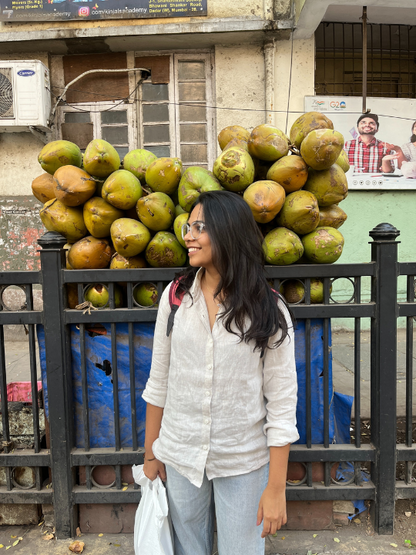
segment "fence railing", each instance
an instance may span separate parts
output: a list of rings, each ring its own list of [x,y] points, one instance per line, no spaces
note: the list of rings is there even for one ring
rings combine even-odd
[[[179,269],[69,270],[65,268],[64,237],[49,231],[39,241],[41,248],[41,272],[4,272],[0,274],[0,289],[3,293],[8,286],[19,285],[26,293],[26,304],[19,310],[10,310],[2,300],[0,304],[0,386],[3,431],[0,467],[6,468],[6,480],[0,491],[0,503],[54,503],[57,538],[72,537],[77,526],[77,505],[101,503],[139,503],[140,489],[134,483],[127,486],[123,480],[123,467],[143,462],[143,423],[140,393],[144,386],[146,369],[137,353],[151,351],[151,332],[145,328],[156,320],[157,308],[141,308],[134,300],[133,292],[138,283],[153,282],[160,294]],[[381,224],[371,231],[371,262],[361,264],[301,265],[267,268],[267,274],[277,290],[285,280],[301,280],[305,289],[304,299],[290,307],[296,319],[304,321],[306,443],[292,446],[290,460],[301,464],[305,470],[302,480],[287,483],[288,500],[370,500],[374,525],[377,533],[388,534],[393,532],[395,498],[416,497],[416,485],[413,474],[416,452],[412,437],[413,319],[416,315],[414,288],[415,263],[398,263],[397,253],[399,232],[388,224]],[[35,327],[41,323],[44,331],[45,405],[48,432],[46,439],[39,433],[39,406],[33,401],[34,444],[32,449],[14,449],[10,437],[7,380],[3,327],[11,324],[26,325],[29,335],[32,399],[37,399],[37,370],[35,350]],[[354,331],[354,409],[355,439],[349,443],[334,443],[330,432],[331,388],[331,320],[335,318],[352,319]],[[406,444],[396,446],[396,418],[397,316],[407,317],[406,414]],[[322,320],[323,441],[319,445],[312,442],[312,415],[315,402],[312,387],[312,346],[311,325],[317,318]],[[371,320],[371,443],[362,443],[359,432],[361,421],[361,319]],[[86,286],[93,283],[105,284],[109,293],[108,307],[97,310],[68,308],[68,288],[76,286],[79,304],[83,301]],[[36,482],[33,489],[20,489],[12,478],[15,466],[35,468]],[[101,405],[106,416],[100,425],[108,431],[107,443],[100,443],[92,432],[97,423],[90,405],[99,402],[103,390]],[[94,466],[114,466],[115,479],[109,488],[101,489],[93,478]],[[339,278],[349,279],[353,292],[350,299],[340,300],[331,293]],[[323,303],[311,304],[311,279],[320,278],[324,284]],[[407,276],[407,302],[397,302],[397,282],[399,274]],[[33,286],[41,283],[43,292],[43,311],[33,310]],[[352,463],[352,476],[347,480],[337,479],[335,469],[342,462]],[[115,285],[123,283],[126,306],[116,309]],[[371,280],[371,298],[365,300],[362,290],[362,279]],[[405,466],[405,480],[396,482],[396,466],[399,462]],[[319,481],[313,473],[317,463],[322,466],[323,474]],[[101,372],[99,380],[93,381],[91,363]],[[363,479],[362,465],[369,469],[369,479]],[[52,475],[52,487],[45,478],[49,467]],[[73,352],[74,340],[78,346],[77,360]],[[98,390],[98,401],[91,398]],[[95,342],[99,348],[91,354]]]

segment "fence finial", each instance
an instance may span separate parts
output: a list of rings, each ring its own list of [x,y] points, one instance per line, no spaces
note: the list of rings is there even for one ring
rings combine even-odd
[[[36,242],[44,249],[52,249],[61,248],[67,243],[67,239],[59,233],[54,231],[48,231],[41,237]]]
[[[389,241],[393,241],[400,235],[400,231],[391,224],[387,223],[379,223],[374,229],[369,232],[369,234],[374,241],[378,240]]]

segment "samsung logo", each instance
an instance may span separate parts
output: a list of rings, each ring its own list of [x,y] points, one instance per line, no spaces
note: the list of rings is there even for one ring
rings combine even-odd
[[[36,71],[27,69],[25,70],[21,70],[17,72],[18,75],[23,77],[27,77],[32,76],[36,73],[34,72]]]

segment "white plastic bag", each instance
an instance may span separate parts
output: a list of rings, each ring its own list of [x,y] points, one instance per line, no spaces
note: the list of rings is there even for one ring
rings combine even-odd
[[[159,476],[153,482],[144,475],[143,469],[143,465],[133,465],[132,469],[134,481],[141,486],[141,499],[136,512],[134,531],[134,543],[135,555],[174,555],[171,527],[168,515],[168,507],[166,490]]]

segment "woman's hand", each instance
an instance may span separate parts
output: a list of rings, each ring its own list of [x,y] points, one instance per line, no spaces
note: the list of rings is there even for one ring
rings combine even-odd
[[[261,536],[263,538],[270,534],[274,534],[287,522],[285,489],[280,488],[276,489],[269,485],[265,489],[260,500],[257,516],[257,526],[259,526],[263,520],[263,530]]]
[[[158,475],[163,481],[166,481],[166,474],[165,465],[160,461],[156,459],[149,461],[145,459],[144,464],[143,470],[146,477],[150,479],[151,481],[155,480]]]

